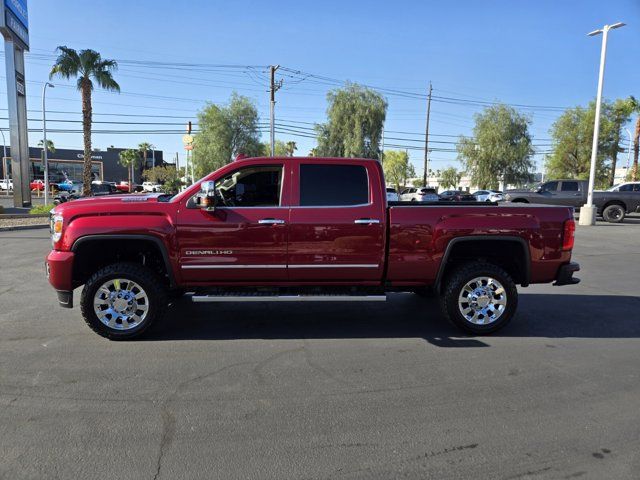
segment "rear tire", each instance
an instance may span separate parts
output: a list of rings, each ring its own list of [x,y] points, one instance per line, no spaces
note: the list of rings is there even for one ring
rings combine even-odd
[[[454,269],[444,282],[440,300],[442,312],[447,319],[465,332],[477,335],[485,335],[496,331],[504,327],[513,317],[517,309],[518,297],[517,287],[508,272],[493,264],[479,261],[465,264]]]
[[[164,315],[167,307],[167,292],[162,282],[153,271],[139,264],[122,262],[107,266],[97,271],[86,283],[80,298],[80,305],[83,318],[90,328],[100,335],[111,340],[127,340],[141,335],[156,321]]]
[[[608,206],[603,210],[602,215],[604,220],[610,223],[620,223],[624,220],[625,216],[625,211],[624,207],[618,204],[613,204]]]

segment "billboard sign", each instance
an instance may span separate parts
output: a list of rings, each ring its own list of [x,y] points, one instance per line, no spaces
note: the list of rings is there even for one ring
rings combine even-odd
[[[7,9],[9,9],[14,15],[18,21],[22,23],[23,28],[28,31],[28,15],[27,4],[26,0],[5,0],[4,2]]]

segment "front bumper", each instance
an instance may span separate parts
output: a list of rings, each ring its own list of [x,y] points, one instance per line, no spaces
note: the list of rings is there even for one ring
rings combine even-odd
[[[45,271],[49,282],[57,292],[59,302],[61,306],[68,308],[73,307],[73,284],[72,280],[73,276],[73,267],[74,253],[52,250],[46,258],[45,263]]]
[[[580,270],[580,265],[575,262],[571,262],[560,267],[556,276],[556,281],[552,284],[555,286],[571,285],[576,284],[580,282],[580,278],[574,278],[573,275],[576,272]]]

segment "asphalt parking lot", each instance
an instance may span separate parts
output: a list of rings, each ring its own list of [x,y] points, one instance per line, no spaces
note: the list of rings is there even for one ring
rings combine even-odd
[[[180,301],[146,339],[127,343],[111,343],[88,330],[77,309],[60,309],[44,277],[42,261],[50,246],[46,230],[0,232],[0,478],[232,479],[347,478],[638,479],[640,467],[640,217],[621,224],[578,229],[574,258],[582,265],[581,284],[569,287],[535,286],[521,290],[519,313],[509,327],[491,337],[464,337],[440,317],[435,300],[397,293],[386,304],[231,304],[215,307]]]

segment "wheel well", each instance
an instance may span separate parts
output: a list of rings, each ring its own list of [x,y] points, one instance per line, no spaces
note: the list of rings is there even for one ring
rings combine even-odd
[[[602,213],[607,207],[608,207],[612,205],[618,205],[622,207],[625,211],[626,214],[627,209],[625,204],[622,201],[618,200],[611,200],[604,204],[601,210]]]
[[[476,240],[460,241],[450,246],[445,254],[438,276],[438,284],[453,270],[460,265],[473,261],[484,261],[497,265],[506,271],[512,278],[516,284],[527,286],[529,282],[529,257],[525,243],[517,240],[480,239]]]
[[[74,247],[75,258],[73,264],[73,281],[74,287],[84,284],[92,274],[101,268],[114,263],[124,261],[141,264],[153,270],[169,287],[172,282],[170,268],[160,246],[154,241],[150,239],[133,239],[129,238],[103,239],[96,238],[84,241],[79,241]]]

